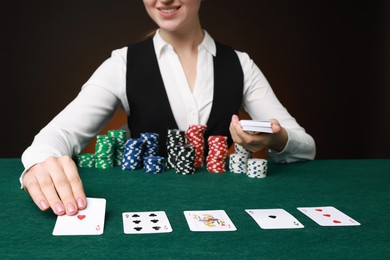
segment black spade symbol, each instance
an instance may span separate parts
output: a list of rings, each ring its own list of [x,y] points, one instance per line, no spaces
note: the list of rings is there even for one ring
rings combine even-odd
[[[129,214],[124,215],[127,217],[125,218],[129,218]]]
[[[135,227],[133,228],[137,231],[141,231],[142,229],[142,227]]]
[[[154,219],[150,220],[151,222],[156,223],[160,220],[157,219]]]
[[[134,217],[141,217],[137,214],[133,214],[132,217],[136,218]]]
[[[276,219],[276,216],[274,215],[270,215],[267,217],[274,219]]]
[[[158,216],[156,214],[152,213],[148,216],[153,217]]]
[[[152,228],[158,231],[161,227],[159,226],[155,226]]]
[[[138,224],[142,221],[139,220],[134,220],[133,223]]]

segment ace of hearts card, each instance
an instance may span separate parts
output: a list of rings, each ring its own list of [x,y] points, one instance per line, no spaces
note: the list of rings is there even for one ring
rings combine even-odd
[[[54,236],[77,235],[99,235],[103,234],[104,228],[105,216],[106,204],[106,200],[101,198],[87,198],[87,206],[85,210],[80,210],[77,214],[72,216],[66,215],[58,216],[52,233]]]

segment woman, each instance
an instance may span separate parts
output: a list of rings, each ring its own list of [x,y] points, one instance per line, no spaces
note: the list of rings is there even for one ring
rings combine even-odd
[[[190,124],[207,124],[206,136],[216,134],[231,135],[232,140],[254,152],[267,147],[271,159],[277,162],[290,162],[313,159],[315,154],[315,144],[313,140],[279,102],[264,76],[246,53],[239,52],[214,41],[208,33],[202,29],[199,18],[200,0],[144,0],[145,9],[159,28],[153,37],[145,41],[114,51],[111,57],[101,65],[83,87],[78,96],[36,136],[32,145],[23,153],[22,160],[26,170],[21,177],[22,187],[26,189],[37,206],[42,210],[52,209],[56,215],[75,215],[77,211],[86,207],[86,198],[76,165],[70,157],[78,153],[100,130],[119,106],[123,107],[128,115],[128,123],[131,134],[135,136],[144,131],[164,133],[170,128],[187,129]],[[254,120],[269,119],[272,123],[273,134],[249,135],[242,130],[236,115],[241,106]]]

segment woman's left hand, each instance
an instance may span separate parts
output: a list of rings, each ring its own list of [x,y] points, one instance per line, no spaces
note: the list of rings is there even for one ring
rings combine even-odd
[[[266,133],[250,134],[244,131],[239,123],[239,119],[237,115],[233,115],[232,118],[229,129],[233,140],[236,143],[253,152],[261,151],[264,148],[270,149],[277,152],[281,152],[285,147],[287,143],[288,139],[288,135],[286,130],[281,126],[278,120],[274,119],[270,120],[273,133]]]

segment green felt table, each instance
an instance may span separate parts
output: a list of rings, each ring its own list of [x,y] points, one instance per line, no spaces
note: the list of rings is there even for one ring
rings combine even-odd
[[[60,259],[64,258],[79,259],[236,259],[390,259],[390,159],[352,160],[316,160],[308,162],[288,164],[269,163],[268,177],[263,179],[255,179],[232,173],[212,174],[201,168],[196,174],[187,176],[179,175],[172,170],[158,175],[146,174],[143,170],[131,171],[123,171],[118,167],[109,170],[87,169],[80,169],[80,174],[88,197],[105,198],[107,202],[105,226],[103,235],[93,236],[53,236],[52,231],[57,218],[51,211],[43,212],[39,211],[25,192],[20,189],[18,178],[23,168],[19,159],[0,159],[1,218],[0,241],[0,259]],[[158,211],[166,211],[173,229],[171,233],[129,235],[123,234],[122,212],[131,211]],[[237,227],[237,231],[225,232],[190,232],[182,211],[189,210],[213,210],[223,208]],[[244,209],[266,209],[269,208],[283,208],[297,218],[305,227],[300,229],[264,230],[246,213]],[[302,206],[334,206],[359,222],[361,226],[343,227],[324,227],[317,224],[296,209]]]

